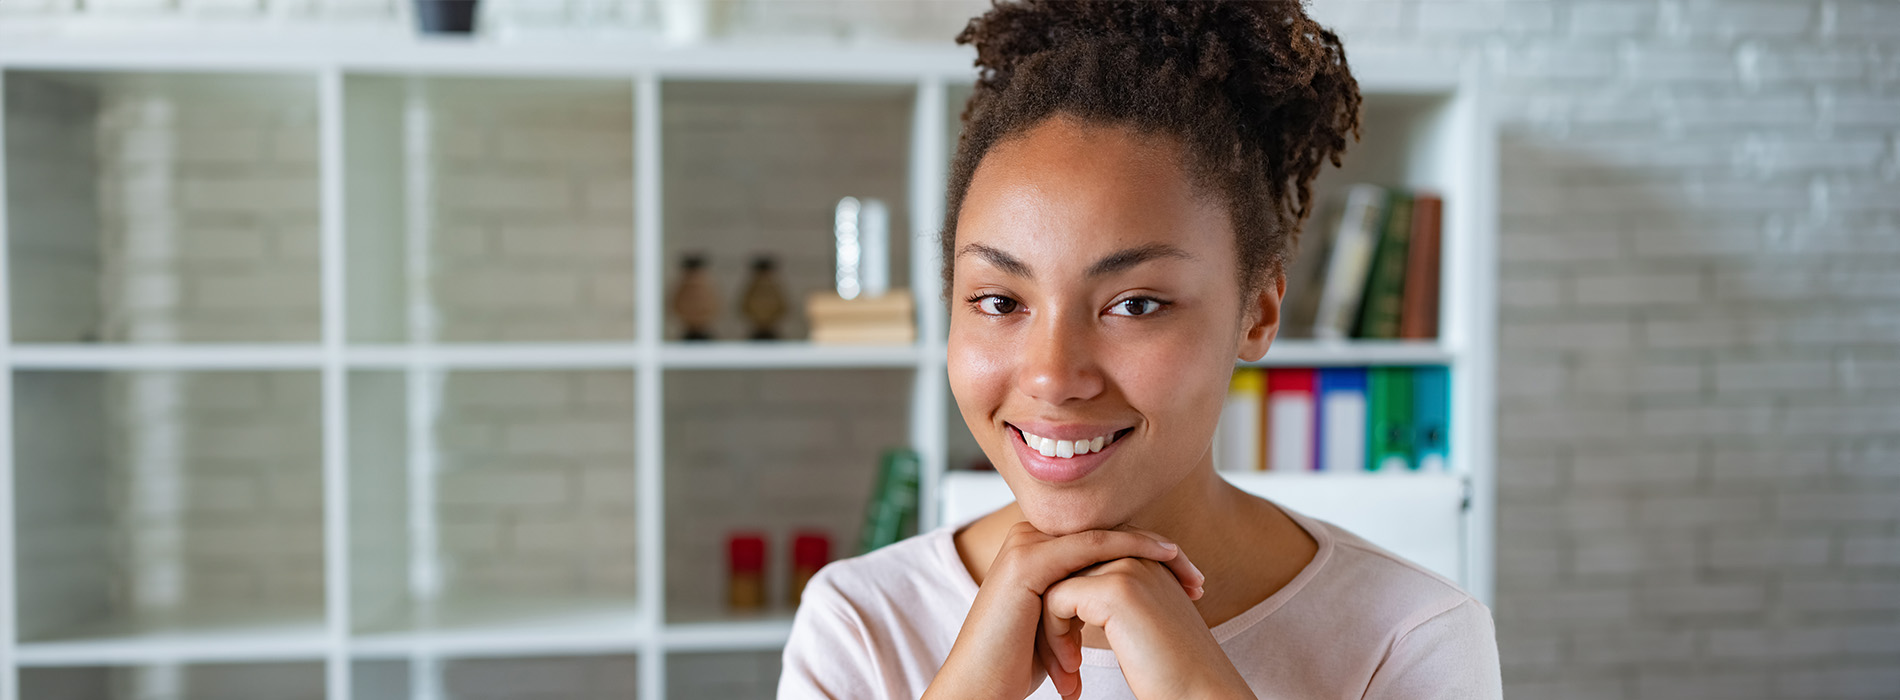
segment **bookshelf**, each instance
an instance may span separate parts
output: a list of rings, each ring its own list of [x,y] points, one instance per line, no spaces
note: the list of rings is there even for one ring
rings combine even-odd
[[[935,231],[958,112],[974,74],[959,48],[761,46],[680,48],[512,46],[402,40],[130,43],[47,37],[0,46],[0,251],[0,366],[0,699],[254,696],[326,698],[767,696],[791,611],[732,616],[716,605],[725,528],[766,528],[777,560],[793,526],[824,525],[847,555],[881,445],[910,445],[923,456],[923,525],[941,523],[945,483],[986,477],[954,470],[973,450],[944,383],[944,307],[921,303],[914,347],[822,347],[796,341],[679,343],[664,305],[682,251],[711,250],[722,290],[736,294],[740,264],[769,239],[795,296],[828,274],[829,207],[843,194],[880,197],[893,207],[893,283],[936,300]],[[1406,61],[1354,62],[1366,99],[1365,141],[1317,193],[1360,179],[1438,189],[1446,198],[1442,337],[1435,342],[1276,342],[1265,366],[1432,365],[1451,367],[1454,385],[1453,473],[1421,489],[1327,477],[1250,476],[1263,493],[1300,487],[1337,500],[1378,488],[1385,499],[1469,497],[1461,514],[1464,585],[1488,601],[1491,577],[1494,140],[1477,83],[1459,67]]]

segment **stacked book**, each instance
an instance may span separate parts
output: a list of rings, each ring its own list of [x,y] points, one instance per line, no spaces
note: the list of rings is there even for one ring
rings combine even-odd
[[[1443,367],[1354,367],[1346,368],[1236,368],[1215,440],[1215,466],[1222,471],[1331,472],[1442,472],[1448,470],[1449,372]]]
[[[806,308],[812,342],[818,344],[910,344],[916,341],[913,298],[907,290],[896,290],[874,296],[861,296],[848,300],[831,291],[816,292],[807,297]]]
[[[1435,339],[1438,331],[1442,198],[1432,193],[1408,193],[1368,184],[1349,186],[1328,225],[1315,226],[1316,237],[1303,246],[1299,257],[1288,270],[1287,325],[1290,336],[1305,333],[1320,339]]]

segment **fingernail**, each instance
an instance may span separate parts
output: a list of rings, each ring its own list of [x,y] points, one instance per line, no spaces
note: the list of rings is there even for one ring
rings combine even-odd
[[[1179,547],[1177,544],[1169,542],[1160,542],[1159,544],[1164,548],[1170,551],[1178,551]]]

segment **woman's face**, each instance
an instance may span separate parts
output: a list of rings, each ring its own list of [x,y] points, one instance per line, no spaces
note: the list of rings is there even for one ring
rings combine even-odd
[[[1277,330],[1279,290],[1271,287],[1243,301],[1237,274],[1235,235],[1222,202],[1196,190],[1181,167],[1180,149],[1174,140],[1057,116],[991,149],[979,165],[962,205],[955,237],[948,356],[950,385],[967,424],[1011,488],[1026,519],[1052,535],[1103,528],[1154,515],[1150,507],[1197,469],[1212,470],[1210,445],[1236,358],[1258,359]]]

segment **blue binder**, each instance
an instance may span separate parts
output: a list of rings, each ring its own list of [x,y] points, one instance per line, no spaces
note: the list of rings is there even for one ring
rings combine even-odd
[[[1413,463],[1414,470],[1443,472],[1449,470],[1450,388],[1448,369],[1443,367],[1420,367],[1413,374],[1414,423],[1416,431],[1414,442],[1418,457]]]
[[[1350,368],[1327,368],[1319,370],[1316,394],[1318,414],[1315,447],[1315,469],[1321,471],[1343,471],[1362,472],[1367,470],[1366,439],[1369,416],[1367,389],[1368,377],[1366,367]]]

